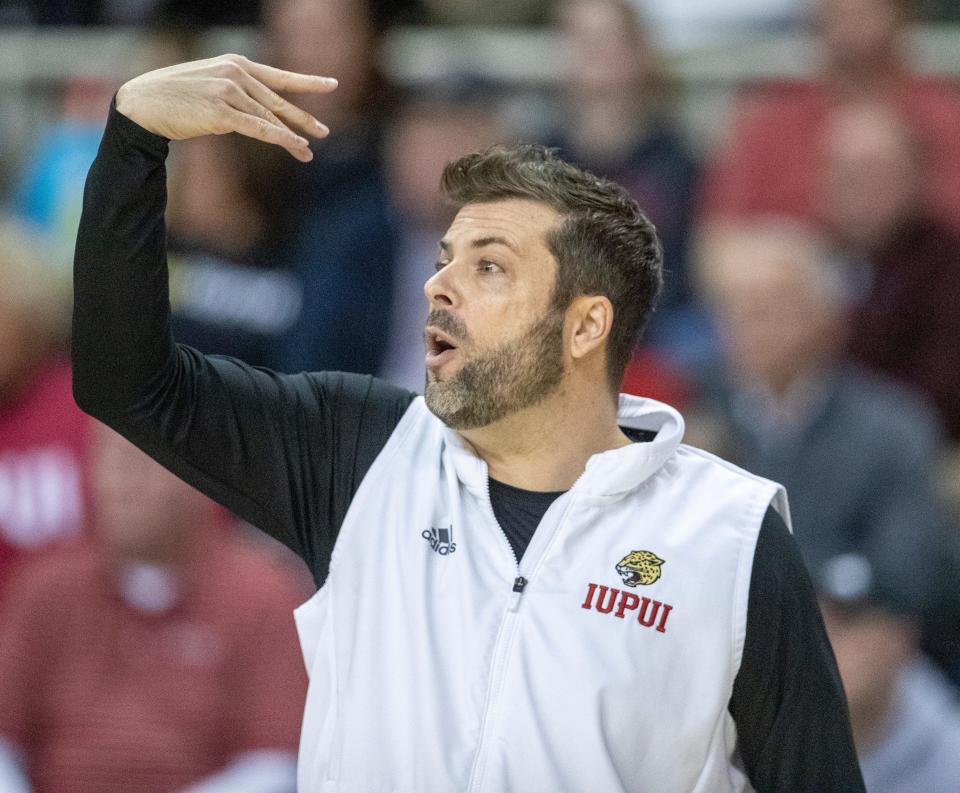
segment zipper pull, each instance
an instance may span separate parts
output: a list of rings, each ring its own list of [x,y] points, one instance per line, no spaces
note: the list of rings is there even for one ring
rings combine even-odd
[[[509,609],[512,611],[516,611],[519,605],[520,598],[528,581],[523,576],[518,576],[514,581],[512,589],[513,594],[509,603]]]

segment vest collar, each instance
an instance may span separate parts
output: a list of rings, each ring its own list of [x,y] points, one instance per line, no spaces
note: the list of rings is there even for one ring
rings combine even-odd
[[[587,462],[584,472],[571,488],[578,493],[600,496],[612,496],[636,489],[662,467],[673,454],[681,442],[685,423],[677,410],[655,400],[620,394],[617,420],[622,427],[656,432],[656,436],[652,441],[639,443],[593,455]],[[445,445],[449,453],[449,460],[460,479],[469,490],[479,496],[487,492],[488,481],[487,465],[457,432],[443,425]]]

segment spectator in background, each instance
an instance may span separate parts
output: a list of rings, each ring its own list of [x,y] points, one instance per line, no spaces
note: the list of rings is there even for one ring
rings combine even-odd
[[[931,213],[924,196],[925,177],[930,163],[908,123],[884,104],[853,104],[834,114],[824,132],[823,214],[835,239],[849,259],[861,269],[859,292],[851,319],[849,354],[855,359],[926,392],[939,409],[952,440],[960,443],[960,236]],[[960,125],[952,133],[960,141]]]
[[[252,183],[251,159],[262,154],[262,150],[236,136],[223,139],[199,138],[183,142],[171,156],[167,218],[172,320],[176,338],[205,352],[237,356],[255,365],[281,369],[284,346],[301,313],[307,286],[291,262],[276,260],[275,251],[285,243],[271,235],[271,209]],[[315,332],[327,332],[324,325]]]
[[[68,284],[72,276],[69,270],[80,217],[85,176],[96,155],[114,86],[105,81],[75,79],[67,81],[62,88],[59,115],[44,124],[17,180],[12,201],[14,211],[24,220],[42,230],[50,240],[65,268],[60,277]]]
[[[960,709],[956,693],[934,667],[921,656],[918,648],[920,615],[914,601],[904,600],[883,584],[885,580],[863,555],[853,553],[831,558],[815,578],[820,592],[821,608],[847,696],[855,742],[867,790],[873,793],[936,793],[956,790],[960,779]]]
[[[796,539],[814,575],[835,555],[856,551],[866,556],[878,576],[902,599],[935,613],[946,601],[927,598],[957,584],[952,574],[953,548],[935,490],[939,457],[938,426],[929,408],[904,387],[860,371],[842,359],[849,304],[844,272],[832,258],[823,235],[796,221],[772,217],[714,229],[704,235],[701,258],[703,285],[715,313],[726,353],[727,371],[704,388],[702,417],[709,417],[715,440],[707,444],[754,473],[781,481],[789,492]],[[692,442],[697,443],[698,421],[690,419]]]
[[[36,140],[29,149],[21,169],[15,178],[11,206],[12,211],[30,224],[42,230],[49,239],[64,269],[60,275],[67,284],[72,282],[72,261],[82,204],[85,178],[98,150],[111,99],[120,84],[112,79],[68,78],[55,90],[54,113],[43,120]],[[158,26],[141,39],[138,56],[143,66],[157,68],[186,60],[196,44],[200,30],[172,30]],[[60,9],[79,12],[82,8],[104,10],[101,3],[77,4],[49,2],[36,4],[53,13]]]
[[[646,342],[635,351],[627,368],[621,390],[684,407],[688,397],[687,369],[692,369],[713,356],[713,335],[691,293],[687,272],[687,241],[698,168],[671,116],[669,89],[660,57],[635,5],[626,0],[564,0],[558,7],[561,38],[572,62],[561,97],[563,121],[553,140],[564,157],[586,169],[622,184],[654,222],[664,248],[664,289],[644,338]]]
[[[426,316],[423,286],[435,272],[439,244],[454,214],[442,201],[438,189],[443,166],[472,151],[478,151],[504,139],[507,130],[497,111],[497,98],[488,86],[466,80],[443,85],[433,85],[421,96],[410,96],[390,124],[387,152],[392,195],[400,238],[391,325],[388,337],[388,348],[381,374],[385,379],[417,393],[423,392],[425,379],[424,346],[415,342],[422,337]]]
[[[272,211],[267,236],[276,242],[273,259],[263,265],[285,264],[303,283],[303,305],[279,352],[278,368],[287,371],[310,369],[375,373],[381,364],[386,345],[393,285],[395,243],[381,152],[383,123],[388,95],[378,73],[381,37],[369,4],[355,0],[266,0],[263,8],[267,61],[276,67],[304,73],[336,75],[340,88],[325,97],[301,97],[302,108],[323,118],[336,134],[314,146],[314,161],[300,164],[275,147],[257,147],[251,170],[253,191]]]
[[[65,350],[69,324],[69,294],[57,268],[44,255],[44,240],[36,231],[8,219],[0,218],[0,602],[7,596],[7,584],[14,564],[79,534],[86,515],[83,466],[89,419],[75,405],[71,391],[71,373]]]
[[[213,504],[108,428],[96,424],[92,466],[96,541],[25,568],[12,584],[17,592],[0,623],[0,780],[6,779],[5,793],[130,793],[291,793],[295,788],[295,753],[306,680],[290,611],[303,594],[278,567],[230,533],[212,528]]]
[[[888,103],[908,119],[917,139],[928,155],[923,174],[923,191],[935,218],[960,229],[960,95],[953,84],[943,78],[916,75],[906,55],[906,41],[913,22],[914,0],[818,0],[815,23],[824,66],[811,80],[778,82],[751,87],[735,112],[729,145],[721,150],[706,176],[702,210],[707,217],[783,212],[821,220],[820,167],[823,138],[831,117],[848,103],[868,100]]]
[[[646,334],[647,342],[681,365],[697,363],[710,353],[708,330],[692,295],[687,275],[687,246],[698,168],[672,117],[667,79],[655,46],[636,9],[628,0],[565,0],[558,6],[562,41],[572,63],[564,85],[562,126],[555,137],[564,157],[593,172],[622,184],[653,221],[664,247],[664,291]]]

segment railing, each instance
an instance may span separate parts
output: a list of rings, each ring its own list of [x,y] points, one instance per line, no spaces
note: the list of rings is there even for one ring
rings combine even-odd
[[[102,29],[0,28],[0,160],[8,163],[28,148],[34,129],[55,110],[51,105],[54,89],[67,78],[106,78],[119,82],[148,68],[156,56],[149,37],[141,31],[114,28]],[[425,28],[399,28],[389,32],[384,53],[386,72],[401,86],[428,86],[434,80],[453,75],[478,75],[521,91],[537,91],[558,86],[565,76],[566,63],[558,37],[552,30]],[[811,41],[803,35],[730,35],[722,42],[710,47],[670,54],[667,61],[682,90],[682,114],[696,143],[706,147],[722,129],[730,98],[738,85],[749,79],[801,76],[815,69],[818,55]],[[911,39],[912,55],[920,71],[960,76],[960,25],[920,28]],[[246,29],[214,29],[198,41],[203,56],[236,50],[252,56],[257,52],[257,33]]]

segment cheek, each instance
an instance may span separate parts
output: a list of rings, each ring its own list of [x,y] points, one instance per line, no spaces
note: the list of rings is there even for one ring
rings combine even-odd
[[[518,322],[515,316],[507,315],[499,317],[493,317],[477,327],[476,332],[471,332],[471,337],[467,352],[478,351],[490,351],[511,343],[522,337],[528,330],[531,323]]]

